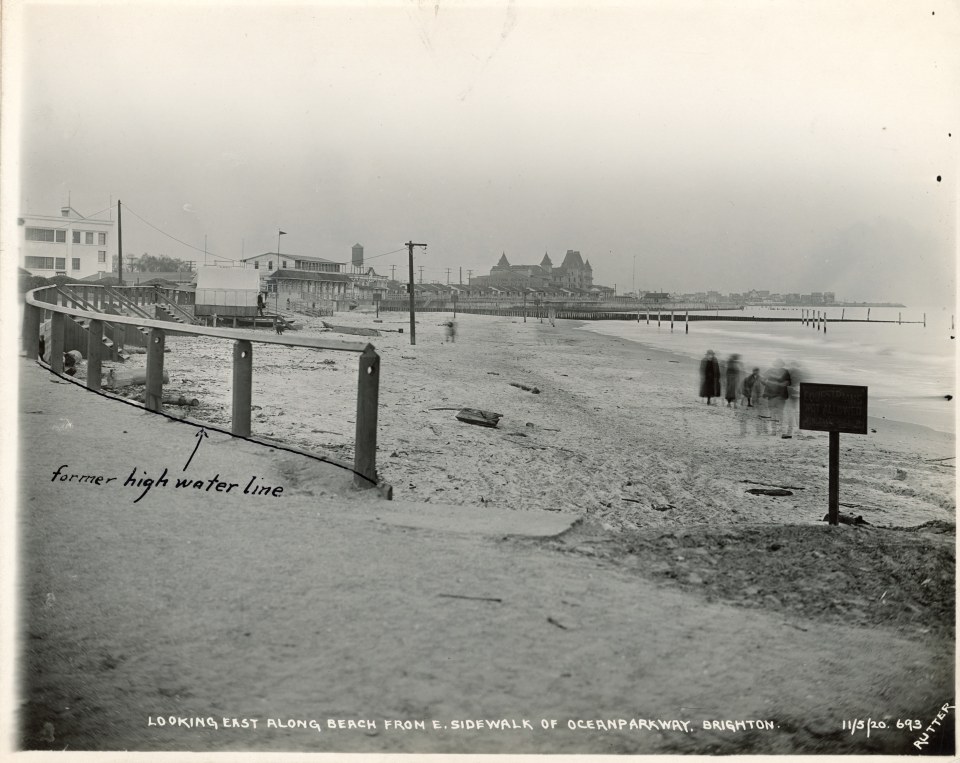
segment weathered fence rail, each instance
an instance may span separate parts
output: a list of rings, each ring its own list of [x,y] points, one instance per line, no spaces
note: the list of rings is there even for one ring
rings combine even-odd
[[[359,488],[377,486],[376,454],[380,359],[372,344],[333,340],[317,337],[290,337],[243,330],[176,324],[176,334],[233,340],[232,433],[242,436],[251,436],[251,408],[254,343],[359,353],[354,463],[355,483]],[[33,290],[26,294],[23,316],[22,345],[27,358],[38,357],[40,330],[45,311],[51,313],[49,364],[54,373],[62,374],[65,327],[66,319],[78,318],[89,321],[85,355],[88,363],[86,387],[99,391],[101,384],[101,364],[105,349],[102,340],[105,326],[130,326],[149,329],[147,356],[145,408],[155,412],[162,411],[165,338],[172,323],[163,320],[102,312],[110,306],[118,306],[116,296],[105,290],[85,292],[83,301],[99,309],[82,309],[74,297],[51,286]],[[148,295],[128,295],[130,299],[148,299]]]

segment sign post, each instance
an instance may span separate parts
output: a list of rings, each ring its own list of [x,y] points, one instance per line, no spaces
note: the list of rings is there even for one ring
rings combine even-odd
[[[831,525],[839,525],[839,436],[841,432],[856,434],[867,434],[868,387],[863,386],[826,384],[800,383],[800,396],[799,429],[829,432],[828,487],[828,520]]]

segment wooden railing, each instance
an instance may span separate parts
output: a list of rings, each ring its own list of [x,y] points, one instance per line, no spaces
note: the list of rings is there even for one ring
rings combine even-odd
[[[251,409],[253,358],[253,343],[353,352],[360,354],[357,396],[354,465],[354,484],[360,487],[377,487],[376,455],[380,358],[372,344],[331,340],[318,337],[289,337],[243,330],[176,324],[176,335],[194,335],[233,340],[232,433],[247,437],[251,436]],[[64,323],[67,316],[89,320],[86,352],[87,366],[86,386],[93,390],[100,390],[104,325],[109,324],[142,327],[150,330],[147,354],[145,408],[155,412],[162,411],[165,336],[171,325],[169,321],[109,314],[77,307],[76,300],[52,287],[43,287],[26,293],[23,316],[22,345],[27,358],[38,358],[40,330],[45,311],[52,313],[50,339],[47,349],[50,368],[56,373],[63,374]],[[87,303],[104,305],[110,302],[110,294],[102,291],[88,295]],[[93,302],[100,297],[104,302]]]

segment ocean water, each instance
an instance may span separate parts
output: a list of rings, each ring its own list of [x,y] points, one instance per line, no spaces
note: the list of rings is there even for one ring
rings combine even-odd
[[[642,314],[640,321],[589,321],[584,327],[598,333],[616,336],[658,349],[699,359],[711,348],[722,362],[732,353],[738,353],[747,372],[755,367],[765,370],[778,358],[800,369],[802,381],[868,386],[869,416],[918,424],[942,431],[955,432],[956,400],[946,401],[945,395],[956,396],[956,331],[951,331],[952,311],[948,308],[870,308],[870,323],[841,321],[841,308],[827,308],[827,332],[797,323],[733,321],[691,321],[689,335],[684,332],[683,314],[677,313],[672,332],[668,313],[663,314],[659,328],[653,315],[648,326]],[[722,312],[718,315],[801,317],[801,308],[746,308],[742,311]],[[866,319],[868,308],[842,308],[845,319]],[[922,321],[926,311],[926,323],[882,323],[888,321]]]

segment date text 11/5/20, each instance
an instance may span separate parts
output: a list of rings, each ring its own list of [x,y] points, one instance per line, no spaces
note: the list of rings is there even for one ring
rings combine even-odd
[[[842,726],[843,730],[848,731],[852,735],[860,731],[865,731],[868,738],[872,731],[883,730],[895,728],[900,729],[907,729],[913,731],[918,731],[923,728],[923,724],[920,720],[910,719],[897,719],[896,722],[891,721],[873,720],[871,717],[866,719],[862,719],[842,720]]]

